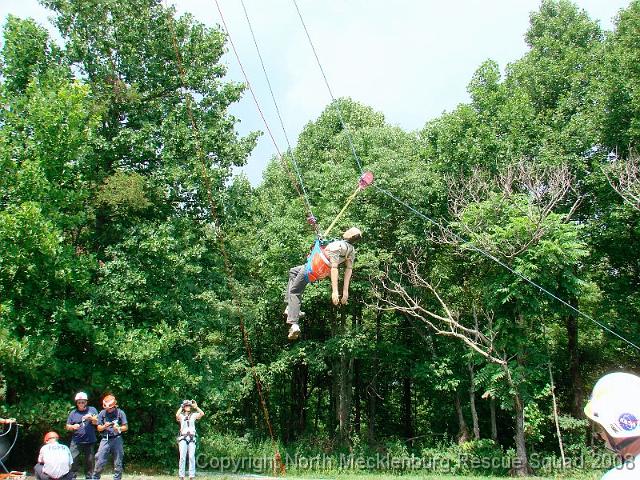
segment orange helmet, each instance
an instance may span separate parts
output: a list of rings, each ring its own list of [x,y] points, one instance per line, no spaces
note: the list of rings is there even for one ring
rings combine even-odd
[[[50,440],[57,439],[55,440],[59,439],[59,435],[54,431],[49,431],[51,432],[46,433],[44,437],[44,443],[48,443]]]
[[[105,396],[103,400],[103,408],[107,409],[109,408],[116,407],[117,403],[116,399],[113,395],[109,394],[110,395]]]

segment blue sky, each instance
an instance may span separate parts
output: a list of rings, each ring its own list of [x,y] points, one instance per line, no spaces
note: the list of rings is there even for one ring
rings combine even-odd
[[[429,120],[467,100],[466,86],[477,67],[486,59],[493,59],[503,67],[526,53],[524,35],[528,27],[529,14],[539,8],[538,0],[297,0],[335,95],[351,97],[384,113],[388,122],[410,130],[419,129]],[[283,117],[288,136],[293,143],[306,123],[316,118],[329,102],[330,98],[291,0],[245,0]],[[239,0],[218,0],[243,63],[280,149],[284,150],[286,146]],[[576,4],[585,10],[607,30],[613,29],[613,18],[630,0],[577,0]],[[214,0],[164,0],[175,5],[179,13],[189,12],[209,26],[222,23]],[[4,20],[8,14],[34,18],[45,26],[49,13],[34,0],[0,0],[0,19]],[[262,170],[276,151],[270,138],[264,134],[243,171],[254,185],[260,182]],[[249,93],[231,110],[241,121],[237,128],[240,133],[265,129]],[[239,81],[243,80],[234,56],[230,51],[223,59],[229,68],[228,78]]]

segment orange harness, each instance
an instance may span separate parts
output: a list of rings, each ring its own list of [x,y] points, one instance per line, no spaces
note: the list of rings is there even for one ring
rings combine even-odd
[[[331,271],[331,265],[324,252],[325,248],[318,239],[316,240],[312,249],[307,258],[307,261],[305,267],[305,274],[309,282],[316,282],[329,276]]]

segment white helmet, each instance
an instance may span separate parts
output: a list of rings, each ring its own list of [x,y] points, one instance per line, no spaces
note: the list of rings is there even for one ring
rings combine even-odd
[[[83,400],[87,401],[88,399],[88,397],[86,393],[84,392],[79,392],[75,395],[75,399],[76,403],[78,400]]]
[[[584,410],[587,417],[602,426],[611,437],[617,439],[622,439],[634,437],[640,437],[640,377],[628,373],[616,372],[603,376],[595,385],[590,399]]]

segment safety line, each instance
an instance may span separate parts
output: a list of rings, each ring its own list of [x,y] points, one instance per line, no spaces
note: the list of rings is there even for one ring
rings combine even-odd
[[[357,153],[351,136],[346,123],[343,117],[339,102],[337,102],[329,83],[312,40],[311,37],[296,0],[292,0],[294,4],[312,50],[319,68],[321,72],[328,90],[333,102],[337,108],[338,115],[342,125],[346,132],[348,141],[353,155],[356,161],[360,173],[363,173],[362,163]]]
[[[308,222],[313,228],[317,236],[320,236],[319,228],[312,213],[310,205],[306,196],[301,189],[290,171],[287,165],[285,158],[281,152],[269,125],[263,112],[254,90],[246,72],[243,64],[240,58],[238,51],[232,38],[219,2],[218,0],[214,0],[216,5],[226,34],[247,85],[260,116],[271,139],[277,153],[295,189],[303,202],[307,216]]]
[[[263,391],[262,384],[257,373],[247,331],[245,325],[243,309],[238,300],[238,295],[234,282],[235,277],[232,265],[229,259],[225,244],[223,233],[221,229],[217,236],[219,248],[222,254],[228,288],[231,294],[231,299],[237,313],[245,347],[258,393],[265,421],[267,425],[275,453],[276,461],[280,461],[281,457],[275,437]],[[196,144],[197,153],[201,160],[202,168],[202,174],[209,202],[209,210],[215,222],[220,225],[219,218],[213,198],[211,182],[207,170],[207,164],[200,133],[193,111],[190,94],[185,91],[185,99],[188,115],[194,135],[194,140]],[[169,10],[168,14],[170,31],[180,80],[183,89],[186,89],[186,74],[178,46],[173,16]]]

